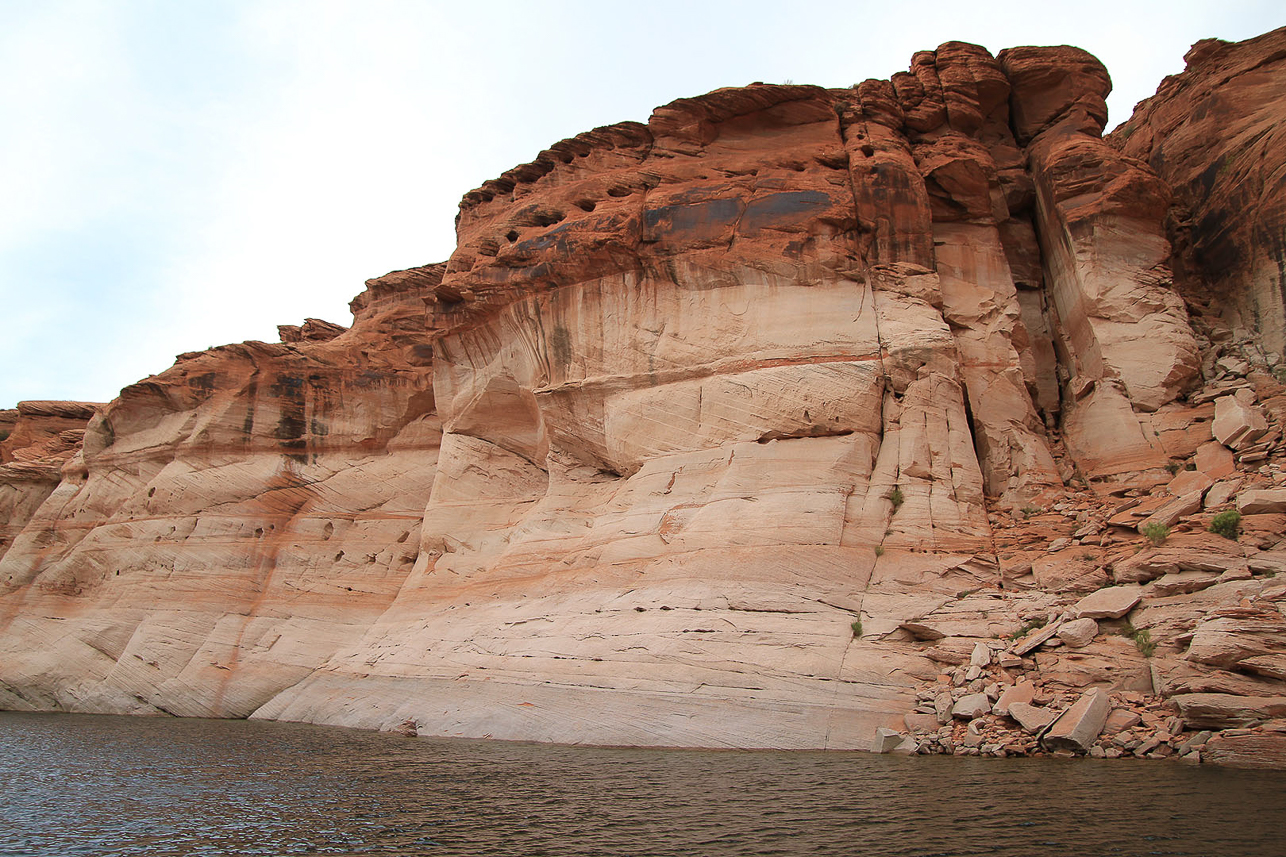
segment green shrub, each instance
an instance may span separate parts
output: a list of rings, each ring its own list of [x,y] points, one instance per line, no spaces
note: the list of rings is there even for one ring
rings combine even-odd
[[[1209,525],[1208,530],[1230,540],[1236,540],[1239,534],[1241,516],[1239,512],[1234,510],[1228,510],[1217,514],[1213,517]]]
[[[1161,545],[1166,539],[1170,533],[1170,528],[1167,526],[1158,522],[1146,523],[1140,528],[1140,532],[1147,538],[1152,545],[1157,546]]]
[[[1181,470],[1181,464],[1176,461],[1170,461],[1165,466],[1165,468],[1170,475],[1175,475]]]
[[[1043,616],[1039,616],[1028,620],[1009,636],[1012,639],[1020,639],[1032,631],[1044,627],[1047,623],[1047,618]]]
[[[1149,631],[1144,629],[1135,629],[1132,624],[1127,622],[1123,629],[1122,634],[1134,642],[1139,652],[1146,658],[1150,658],[1154,655],[1157,644],[1151,639]]]
[[[859,619],[851,623],[852,634],[854,638],[860,638],[863,632],[861,619]]]
[[[905,499],[902,491],[899,486],[895,486],[890,493],[888,498],[891,503],[895,514],[903,504]]]
[[[0,429],[0,442],[7,440],[10,435],[10,430],[6,429]]]
[[[1020,511],[1027,517],[1031,517],[1042,513],[1044,509],[1031,505],[1023,506]]]
[[[875,555],[878,557],[884,555],[884,549],[882,545],[877,545],[874,549]]]

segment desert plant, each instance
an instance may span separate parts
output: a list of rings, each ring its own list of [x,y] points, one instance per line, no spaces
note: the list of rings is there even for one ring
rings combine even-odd
[[[1172,476],[1177,474],[1181,469],[1182,465],[1176,461],[1169,461],[1165,466],[1166,471]]]
[[[1042,513],[1044,509],[1031,505],[1023,506],[1020,511],[1027,517],[1031,517]]]
[[[878,557],[884,555],[884,549],[882,545],[876,545],[874,549],[875,555]]]
[[[1241,516],[1239,512],[1234,510],[1229,510],[1216,514],[1212,519],[1208,527],[1209,531],[1231,540],[1236,540],[1239,534]]]
[[[903,504],[905,499],[902,491],[899,486],[894,486],[888,497],[892,505],[895,514]]]
[[[1150,632],[1145,629],[1135,629],[1132,624],[1127,622],[1123,629],[1122,634],[1134,642],[1139,652],[1145,657],[1150,658],[1154,655],[1157,644],[1151,639]]]
[[[859,619],[851,623],[851,627],[853,638],[859,638],[862,634],[862,621]]]
[[[1158,522],[1152,522],[1144,524],[1139,531],[1145,536],[1152,545],[1157,546],[1161,545],[1166,539],[1170,533],[1170,528],[1167,526]]]
[[[1047,617],[1039,616],[1028,620],[1009,636],[1015,640],[1023,637],[1032,631],[1044,627],[1047,623]]]

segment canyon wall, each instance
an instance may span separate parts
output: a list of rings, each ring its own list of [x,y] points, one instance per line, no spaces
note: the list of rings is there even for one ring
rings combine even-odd
[[[63,429],[60,467],[36,480],[0,467],[0,499],[11,512],[0,562],[0,707],[297,720],[436,735],[650,746],[869,748],[880,730],[936,726],[915,748],[1015,752],[1028,744],[972,741],[981,726],[952,708],[981,694],[995,723],[1006,688],[1032,687],[1026,700],[1059,712],[1096,687],[1118,704],[1233,729],[1260,728],[1286,699],[1284,586],[1270,577],[1286,565],[1280,441],[1286,391],[1274,376],[1281,334],[1255,229],[1282,229],[1283,218],[1238,229],[1253,250],[1226,289],[1254,311],[1252,322],[1185,299],[1204,283],[1201,229],[1178,235],[1176,213],[1201,207],[1142,141],[1282,126],[1264,95],[1286,79],[1279,65],[1250,62],[1260,41],[1193,49],[1202,62],[1163,88],[1122,132],[1102,138],[1110,80],[1099,61],[1075,47],[987,50],[956,41],[916,55],[908,72],[842,90],[754,84],[669,103],[649,118],[584,132],[465,195],[457,222],[458,246],[448,262],[368,280],[348,329],[316,320],[281,327],[281,344],[245,343],[187,355],[85,418],[83,447]],[[1199,86],[1234,88],[1215,129],[1183,104]],[[1220,177],[1230,195],[1257,163],[1271,172],[1279,147],[1236,144],[1245,165]],[[1242,504],[1239,540],[1206,532],[1211,516]],[[1083,598],[1136,596],[1122,612],[1086,613]],[[7,447],[36,448],[16,427],[42,403],[23,403]],[[1189,715],[1212,697],[1231,715]],[[1139,527],[1160,523],[1168,535],[1149,541]]]

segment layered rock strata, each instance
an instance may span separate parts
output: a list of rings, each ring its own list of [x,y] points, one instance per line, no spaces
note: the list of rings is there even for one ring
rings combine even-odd
[[[102,405],[63,401],[24,401],[15,409],[0,410],[0,523],[0,559],[63,479],[63,468],[80,449],[86,424]]]
[[[1075,48],[1017,48],[993,57],[979,46],[951,43],[915,56],[909,72],[844,90],[757,84],[666,104],[644,124],[623,122],[564,141],[463,198],[451,260],[367,281],[350,330],[314,319],[280,328],[281,344],[247,343],[182,356],[173,368],[131,387],[94,417],[48,498],[29,511],[0,567],[0,705],[15,708],[291,719],[426,734],[629,745],[869,748],[933,751],[1040,752],[1040,743],[983,740],[1016,716],[1056,731],[1048,750],[1090,752],[1126,693],[1210,727],[1256,730],[1278,717],[1281,589],[1268,579],[1285,555],[1272,493],[1286,484],[1278,465],[1284,399],[1263,353],[1208,355],[1227,322],[1202,313],[1195,330],[1170,272],[1170,188],[1154,169],[1101,138],[1110,79],[1095,58]],[[1215,515],[1243,507],[1238,541],[1206,532]]]

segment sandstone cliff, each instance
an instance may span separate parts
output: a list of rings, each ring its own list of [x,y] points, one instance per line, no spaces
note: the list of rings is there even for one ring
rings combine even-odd
[[[919,739],[881,731],[881,748],[1002,754],[1035,748],[1009,712],[1066,710],[1045,746],[1158,755],[1200,753],[1184,726],[1243,729],[1214,739],[1210,756],[1238,757],[1238,737],[1277,746],[1257,731],[1286,715],[1286,586],[1271,577],[1286,566],[1280,440],[1286,393],[1270,370],[1280,364],[1282,320],[1264,264],[1285,222],[1279,205],[1232,229],[1242,266],[1218,285],[1229,301],[1203,302],[1211,261],[1209,198],[1187,183],[1203,152],[1180,142],[1224,134],[1240,165],[1212,178],[1224,199],[1280,187],[1279,111],[1268,95],[1283,86],[1282,31],[1242,45],[1198,45],[1192,63],[1111,140],[1102,137],[1110,79],[1098,60],[1074,47],[986,50],[958,42],[915,55],[909,72],[844,90],[756,84],[669,103],[643,123],[609,125],[564,141],[464,196],[451,260],[367,281],[350,330],[316,320],[281,327],[281,344],[245,343],[182,356],[173,368],[128,388],[87,423],[83,447],[41,488],[16,492],[21,476],[0,470],[13,536],[0,564],[0,707],[286,719],[446,735],[631,745],[869,748],[878,729],[921,730]],[[1213,514],[1242,508],[1238,540],[1207,532]],[[1208,91],[1236,92],[1205,113],[1185,106]]]

